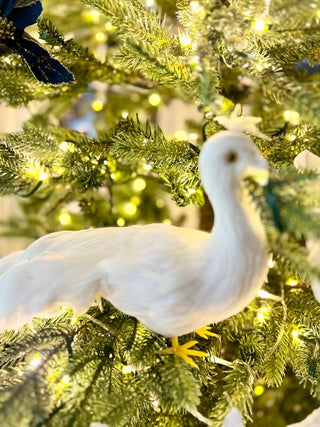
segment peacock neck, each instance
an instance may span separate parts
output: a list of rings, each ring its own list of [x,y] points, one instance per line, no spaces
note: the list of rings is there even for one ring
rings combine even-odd
[[[255,207],[245,188],[238,186],[229,187],[229,192],[220,187],[209,199],[212,203],[215,215],[214,226],[210,237],[202,249],[203,268],[201,277],[202,285],[202,293],[200,299],[205,295],[209,310],[203,310],[203,323],[209,320],[217,322],[233,315],[243,309],[246,304],[252,299],[265,279],[267,272],[267,263],[268,255],[265,231]]]
[[[264,228],[254,203],[246,187],[240,182],[235,183],[231,183],[227,186],[222,186],[209,195],[209,199],[212,205],[214,212],[214,224],[211,237],[211,243],[213,244],[217,241],[242,241],[249,238],[255,240],[256,238],[260,242],[266,240]],[[246,242],[244,241],[244,247]]]

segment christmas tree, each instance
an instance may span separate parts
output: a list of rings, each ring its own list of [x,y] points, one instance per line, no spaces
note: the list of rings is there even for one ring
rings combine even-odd
[[[198,157],[203,143],[212,135],[224,130],[229,120],[252,116],[261,118],[260,124],[252,127],[250,136],[270,166],[269,184],[262,186],[249,178],[245,184],[259,210],[267,234],[270,255],[268,279],[259,293],[243,311],[210,327],[211,334],[201,337],[191,333],[178,338],[182,344],[197,339],[196,349],[207,354],[205,358],[194,358],[196,368],[176,356],[158,354],[171,344],[168,339],[148,329],[135,318],[118,310],[107,299],[77,317],[69,307],[62,307],[58,317],[38,318],[19,329],[4,331],[1,337],[1,361],[0,422],[7,427],[41,426],[86,427],[97,422],[112,426],[221,426],[232,408],[238,408],[246,426],[283,426],[303,420],[320,404],[320,306],[317,292],[319,221],[319,179],[315,170],[320,152],[320,117],[318,111],[320,88],[319,53],[320,1],[256,0],[77,0],[48,2],[34,0],[0,1],[0,98],[7,106],[28,108],[30,116],[20,131],[0,135],[0,192],[19,201],[20,214],[1,221],[3,236],[22,236],[33,240],[55,231],[127,226],[162,222],[182,226],[189,211],[187,206],[194,205],[200,229],[210,231],[214,222],[214,214],[199,180]]]

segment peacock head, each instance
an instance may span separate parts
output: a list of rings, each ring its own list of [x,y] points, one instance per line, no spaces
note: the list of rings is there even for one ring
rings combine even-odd
[[[199,160],[200,178],[207,192],[214,185],[220,185],[223,187],[233,186],[240,182],[241,179],[250,176],[255,177],[266,177],[268,172],[268,163],[262,156],[256,146],[250,138],[244,134],[239,132],[226,131],[222,131],[208,138],[203,147],[200,154]]]

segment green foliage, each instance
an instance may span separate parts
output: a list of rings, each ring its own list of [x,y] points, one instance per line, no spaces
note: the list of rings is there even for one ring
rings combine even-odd
[[[22,215],[1,221],[2,234],[36,238],[51,231],[165,221],[170,219],[166,192],[182,207],[190,203],[201,206],[204,200],[198,173],[199,146],[173,137],[164,125],[156,124],[161,112],[175,97],[195,106],[205,115],[201,123],[193,123],[189,130],[204,139],[224,128],[214,120],[217,115],[230,115],[236,103],[251,107],[251,114],[262,117],[260,129],[270,137],[269,141],[252,137],[271,166],[269,184],[263,188],[248,180],[247,185],[261,213],[274,263],[262,293],[242,312],[211,327],[216,336],[198,339],[197,348],[208,353],[208,358],[197,360],[198,370],[174,356],[162,356],[156,352],[170,343],[104,301],[102,312],[95,306],[77,319],[67,310],[54,319],[35,319],[32,325],[17,331],[6,331],[1,335],[0,372],[0,424],[10,427],[82,427],[96,421],[112,426],[201,427],[205,416],[218,427],[232,406],[238,407],[249,427],[282,427],[301,420],[319,405],[320,393],[320,306],[313,296],[309,281],[320,272],[309,264],[307,244],[310,237],[319,239],[319,178],[315,171],[297,171],[292,165],[297,154],[306,149],[320,157],[319,70],[307,68],[318,63],[319,1],[201,0],[197,2],[157,0],[154,5],[138,0],[78,0],[50,2],[43,0],[44,12],[38,23],[39,36],[45,43],[45,47],[75,75],[75,83],[54,86],[42,84],[35,79],[19,55],[2,48],[0,59],[0,99],[4,103],[19,107],[39,100],[35,113],[21,131],[0,136],[0,193],[19,195]],[[74,118],[93,116],[94,133],[88,134],[69,129],[70,115]],[[155,93],[160,97],[159,105],[151,105],[149,96]],[[101,100],[100,112],[92,107],[92,100]],[[194,333],[180,339],[182,343],[194,338]]]
[[[200,184],[198,174],[198,167],[197,162],[199,149],[186,141],[179,141],[172,139],[168,140],[156,125],[153,130],[148,123],[144,130],[139,121],[127,120],[119,123],[115,128],[111,137],[113,145],[111,151],[119,160],[131,163],[140,160],[151,166],[152,171],[159,174],[169,188],[174,198],[181,206],[191,201],[198,203],[203,201],[201,193],[199,189]]]

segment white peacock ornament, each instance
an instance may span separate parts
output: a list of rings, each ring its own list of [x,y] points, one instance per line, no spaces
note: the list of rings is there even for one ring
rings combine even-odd
[[[135,317],[151,330],[172,339],[172,346],[162,352],[177,354],[195,366],[194,362],[189,356],[205,356],[203,352],[191,349],[195,341],[180,346],[177,337],[205,327],[214,322],[218,322],[238,313],[254,298],[266,279],[268,268],[268,253],[265,232],[255,208],[242,182],[244,177],[266,170],[268,165],[251,139],[242,133],[235,131],[222,131],[209,138],[202,148],[199,159],[200,177],[204,188],[214,209],[215,223],[211,233],[163,224],[57,232],[44,236],[33,243],[25,250],[0,259],[0,329],[17,328],[31,320],[35,316],[47,317],[58,313],[61,305],[72,306],[76,315],[83,313],[93,304],[97,296],[104,297],[120,310]]]

